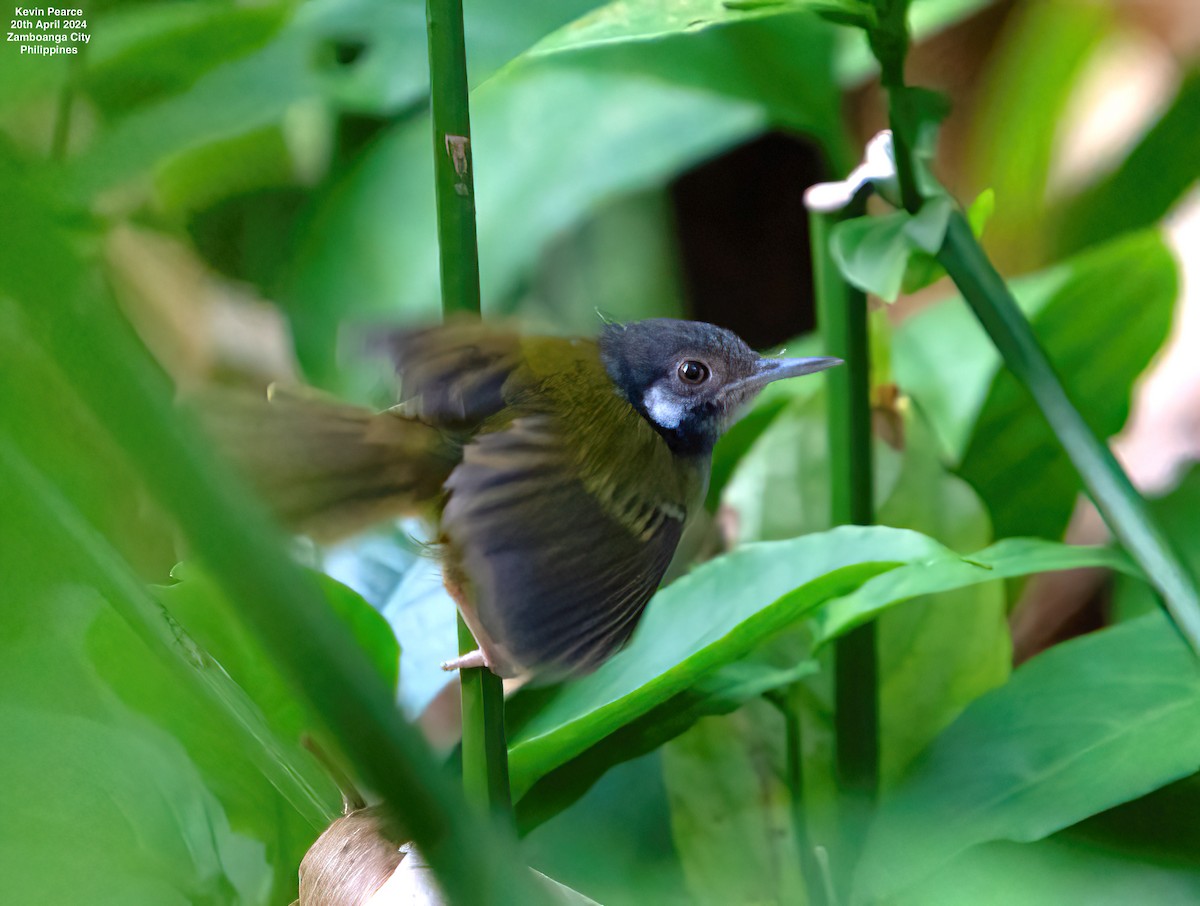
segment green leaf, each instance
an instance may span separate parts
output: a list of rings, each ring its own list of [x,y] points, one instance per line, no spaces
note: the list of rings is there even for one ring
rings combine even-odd
[[[1153,903],[1157,906],[1189,906],[1200,898],[1200,876],[1193,867],[1147,859],[1141,854],[1117,851],[1057,835],[1034,843],[990,843],[967,850],[912,890],[887,901],[898,906],[954,906],[966,902],[985,902],[995,906],[1060,906],[1067,903],[1085,903],[1089,906],[1122,906],[1137,902]]]
[[[804,659],[782,668],[755,659],[728,664],[699,679],[693,687],[669,699],[610,734],[577,756],[544,775],[522,796],[517,809],[518,826],[526,832],[561,812],[580,798],[613,767],[656,750],[685,732],[703,718],[731,713],[750,701],[795,682],[817,671],[816,663]],[[538,696],[509,698],[506,713],[510,733],[518,732],[523,721],[536,712]]]
[[[119,902],[286,901],[295,895],[295,867],[308,846],[340,808],[340,794],[296,739],[274,734],[240,688],[176,625],[73,506],[6,438],[0,439],[0,487],[8,507],[0,532],[0,565],[6,578],[6,606],[0,609],[0,720],[19,745],[2,747],[0,767],[25,792],[10,803],[0,841],[7,897],[16,902]]]
[[[1062,375],[1085,374],[1072,380],[1069,389],[1085,413],[1104,413],[1096,423],[1111,435],[1120,428],[1132,383],[1165,335],[1174,299],[1175,264],[1159,236],[1153,232],[1131,235],[1039,273],[1011,281],[1011,290]],[[955,298],[916,315],[898,326],[893,340],[893,361],[897,383],[913,398],[931,425],[944,455],[953,464],[961,463],[969,445],[975,448],[981,476],[992,466],[1002,471],[1028,467],[1031,445],[1036,437],[1047,440],[1038,412],[1005,374],[997,379],[1001,358],[968,308]],[[1015,448],[990,455],[971,432],[1002,416],[997,408],[1005,399],[1014,409],[1009,418],[1021,413],[1018,432],[1010,437]],[[1135,309],[1140,313],[1129,329],[1115,332],[1110,327]],[[1027,506],[1038,512],[1043,499],[1061,500],[1064,490],[1045,498],[1031,493]],[[1035,474],[1026,474],[1010,491],[1040,477]],[[1012,534],[1011,526],[997,523],[997,534]],[[1057,481],[1073,481],[1056,466]],[[990,506],[997,497],[978,488]],[[1004,398],[996,398],[1003,381]],[[1093,355],[1096,349],[1105,349],[1104,356]]]
[[[1072,3],[1034,3],[1023,6],[1008,23],[979,93],[968,139],[965,164],[966,186],[994,188],[998,204],[989,235],[988,250],[1004,272],[1029,270],[1045,263],[1046,250],[1053,245],[1045,198],[1060,124],[1081,73],[1102,40],[1113,31],[1113,9],[1102,4]]]
[[[1200,677],[1191,651],[1163,617],[1156,614],[1055,647],[1020,668],[1009,683],[977,700],[941,735],[905,781],[884,799],[857,877],[857,892],[866,899],[888,897],[923,879],[953,857],[978,844],[999,840],[1034,841],[1119,803],[1128,801],[1200,769]]]
[[[1168,536],[1176,545],[1185,561],[1194,570],[1200,570],[1200,480],[1200,468],[1193,466],[1172,491],[1160,498],[1148,501],[1148,505]],[[1113,612],[1116,619],[1130,619],[1154,611],[1157,607],[1156,591],[1141,578],[1123,575],[1117,577],[1113,592]]]
[[[1059,253],[1071,253],[1127,231],[1151,226],[1165,216],[1172,206],[1200,177],[1200,164],[1190,150],[1190,139],[1200,131],[1200,69],[1194,67],[1185,77],[1172,103],[1113,172],[1065,203],[1055,213],[1054,222],[1060,225],[1053,233]]]
[[[1152,359],[1168,335],[1178,286],[1174,256],[1155,232],[1130,236],[1073,260],[1068,266],[1071,278],[1050,298],[1032,324],[1072,400],[1097,436],[1103,439],[1118,433],[1128,416],[1133,384]],[[996,534],[1061,537],[1082,484],[1045,417],[1010,371],[1004,370],[993,381],[961,463],[960,474],[972,484],[988,504]]]
[[[253,699],[279,730],[298,740],[303,732],[314,729],[312,718],[304,712],[291,687],[268,658],[259,641],[237,620],[236,607],[213,580],[198,566],[186,563],[177,565],[171,574],[178,584],[157,589],[158,595],[171,614],[183,627]],[[384,618],[355,592],[327,576],[315,575],[329,607],[343,620],[385,682],[395,690],[398,678],[400,651],[396,639]]]
[[[859,217],[839,222],[831,232],[830,238],[832,254],[844,278],[855,287],[875,295],[888,302],[896,301],[902,287],[905,271],[914,244],[908,233],[911,216],[905,211],[894,211],[883,215]]]
[[[855,218],[837,223],[831,233],[831,251],[844,278],[859,289],[872,293],[889,302],[895,301],[902,287],[907,291],[921,288],[937,276],[936,261],[930,267],[931,257],[940,248],[954,203],[943,195],[926,202],[915,216],[900,210],[881,215]]]
[[[879,683],[880,744],[880,782],[884,790],[901,777],[912,759],[974,699],[1008,679],[1012,653],[1003,583],[993,580],[921,597],[883,612],[877,620],[876,643]],[[906,419],[904,465],[892,492],[877,510],[880,523],[919,530],[957,551],[980,550],[991,540],[990,522],[980,499],[966,483],[945,471],[934,451],[932,437],[919,417]]]
[[[806,896],[791,817],[791,801],[785,780],[773,767],[783,761],[783,734],[754,734],[758,722],[782,723],[781,715],[765,702],[757,702],[728,717],[703,720],[663,749],[663,774],[671,807],[672,834],[694,904],[768,903],[805,903]],[[742,729],[762,745],[747,757]]]
[[[848,605],[834,606],[822,623],[825,638],[831,638],[886,604],[1044,568],[1124,562],[1121,556],[1086,548],[1046,547],[1039,558],[1018,546],[1001,545],[965,559],[918,533],[888,527],[844,527],[791,540],[747,545],[702,566],[663,589],[653,598],[630,645],[589,677],[564,685],[510,737],[510,764],[514,797],[522,795],[537,779],[693,685],[708,672],[735,661],[833,599],[852,593],[873,577],[898,572],[898,579]]]

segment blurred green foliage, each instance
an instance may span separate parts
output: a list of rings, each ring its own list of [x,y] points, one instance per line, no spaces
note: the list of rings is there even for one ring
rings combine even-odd
[[[78,59],[0,57],[0,498],[4,605],[0,612],[0,769],[18,791],[0,836],[0,862],[12,902],[290,903],[301,855],[340,807],[338,790],[300,740],[313,732],[362,780],[408,773],[400,742],[370,759],[367,740],[330,720],[338,699],[313,691],[351,653],[364,700],[385,704],[399,674],[399,645],[371,604],[401,629],[408,704],[431,699],[447,602],[415,556],[384,562],[363,544],[337,553],[357,591],[292,570],[253,506],[222,482],[200,437],[171,413],[166,373],[184,386],[231,371],[196,280],[230,304],[253,292],[280,311],[306,380],[345,395],[384,400],[377,372],[341,354],[344,324],[429,317],[436,309],[437,279],[423,5],[412,0],[320,0],[256,3],[162,1],[105,4],[88,11],[92,42]],[[818,845],[839,860],[838,794],[830,775],[829,641],[865,619],[879,619],[884,797],[848,902],[961,902],[987,892],[993,902],[1127,902],[1130,889],[1162,903],[1195,901],[1200,865],[1162,832],[1194,809],[1196,683],[1184,646],[1157,614],[1064,645],[1012,673],[1006,616],[1018,587],[1002,579],[1088,564],[1118,569],[1117,613],[1148,612],[1152,593],[1120,553],[1058,545],[1081,486],[1038,413],[952,293],[891,331],[877,324],[877,528],[829,530],[824,395],[818,382],[776,385],[718,449],[709,505],[734,550],[690,571],[657,595],[632,646],[591,677],[563,687],[522,691],[508,703],[516,809],[534,863],[605,902],[819,902],[824,882],[799,850]],[[861,37],[814,16],[807,3],[467,1],[484,308],[556,331],[590,332],[597,308],[621,319],[690,312],[671,186],[702,163],[773,130],[805,137],[833,175],[858,156],[842,104],[872,68]],[[1163,344],[1179,284],[1158,223],[1198,176],[1192,137],[1200,105],[1194,63],[1166,108],[1125,157],[1065,196],[1047,192],[1060,117],[1105,41],[1129,26],[1103,3],[1017,2],[970,108],[957,187],[965,199],[994,187],[996,206],[984,236],[1085,417],[1102,437],[1122,428],[1134,383]],[[1158,504],[1165,526],[1196,561],[1195,474]],[[917,0],[912,23],[918,39],[990,5],[982,0]],[[131,263],[113,250],[128,231],[169,241],[175,259]],[[789,775],[781,701],[802,726],[802,784]],[[315,681],[306,686],[280,649],[302,652]],[[856,249],[896,289],[904,272]],[[434,807],[408,817],[423,829],[442,820]],[[295,617],[269,602],[297,590]],[[713,532],[689,549],[711,554]],[[377,710],[363,725],[390,727]]]

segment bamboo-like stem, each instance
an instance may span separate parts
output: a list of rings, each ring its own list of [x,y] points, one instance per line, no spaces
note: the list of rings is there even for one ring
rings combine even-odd
[[[49,241],[44,219],[36,231],[0,230],[0,275],[21,271],[10,263],[15,259],[62,261],[64,273],[52,273],[44,280],[14,279],[2,287],[23,308],[30,335],[53,357],[96,419],[124,450],[151,493],[175,519],[189,548],[239,604],[238,612],[268,654],[334,736],[364,781],[385,799],[406,837],[416,842],[452,903],[508,905],[518,896],[540,904],[546,898],[518,866],[515,840],[481,823],[449,779],[417,731],[401,720],[391,691],[367,661],[345,624],[333,613],[315,583],[284,554],[284,538],[240,483],[210,460],[200,434],[172,408],[172,389],[105,296],[88,295],[84,278],[72,270],[71,248],[65,240]]]
[[[868,524],[874,522],[868,331],[865,295],[842,279],[830,252],[829,233],[838,215],[810,212],[810,228],[818,320],[824,352],[842,358],[846,365],[826,372],[832,524]],[[867,623],[837,640],[834,649],[835,746],[836,770],[844,806],[842,851],[835,854],[834,874],[845,887],[855,852],[861,844],[877,792],[879,769],[879,713],[875,624]],[[862,213],[861,205],[853,205],[839,217],[850,217]]]
[[[481,308],[465,44],[461,0],[426,0],[440,270],[443,314],[479,314]],[[462,747],[464,788],[469,799],[487,810],[496,810],[512,817],[501,679],[485,668],[461,669]],[[478,646],[460,616],[458,629],[460,654],[465,654]]]
[[[1031,394],[1071,460],[1110,529],[1136,561],[1159,594],[1166,609],[1194,651],[1200,654],[1200,587],[1171,542],[1152,517],[1146,505],[1106,444],[1096,437],[1070,399],[1007,286],[974,237],[966,218],[957,212],[952,215],[938,259],[957,286],[1005,360],[1006,366]]]
[[[778,709],[784,720],[785,748],[785,780],[788,788],[790,803],[790,817],[803,880],[806,889],[808,906],[829,906],[821,867],[817,860],[809,833],[805,807],[802,735],[802,730],[797,701],[800,690],[798,684],[790,688],[767,694],[766,698]]]

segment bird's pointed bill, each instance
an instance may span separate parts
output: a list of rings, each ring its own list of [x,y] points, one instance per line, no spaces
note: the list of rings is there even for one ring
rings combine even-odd
[[[843,364],[843,360],[833,357],[783,358],[764,358],[757,361],[754,374],[740,382],[742,388],[757,390],[774,381],[814,373]]]

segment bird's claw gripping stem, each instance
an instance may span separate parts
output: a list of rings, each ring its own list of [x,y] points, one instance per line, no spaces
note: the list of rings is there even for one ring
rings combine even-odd
[[[490,662],[482,650],[476,649],[457,658],[443,662],[440,667],[445,671],[451,671],[475,668],[491,668]]]

